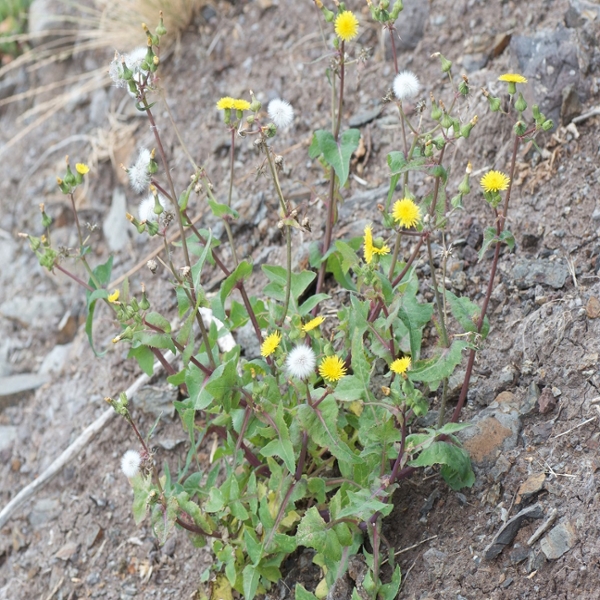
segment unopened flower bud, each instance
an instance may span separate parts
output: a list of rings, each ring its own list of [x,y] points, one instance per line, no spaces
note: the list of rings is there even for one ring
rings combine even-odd
[[[39,206],[41,212],[42,218],[42,224],[45,229],[46,229],[51,226],[52,221],[51,217],[49,217],[45,211],[45,206],[42,202]]]
[[[464,96],[468,95],[470,90],[468,82],[466,75],[462,75],[462,81],[459,83],[458,88],[460,94]]]
[[[163,14],[161,10],[160,13],[160,19],[159,24],[155,30],[156,35],[160,37],[164,36],[167,32],[167,31],[164,25],[163,18]]]
[[[501,104],[501,100],[499,98],[488,95],[488,99],[490,110],[493,112],[497,112],[500,108]]]
[[[149,236],[154,236],[158,234],[159,230],[159,226],[157,222],[153,220],[150,220],[141,225],[142,229],[140,232],[141,234],[146,228],[148,232]]]
[[[469,181],[470,175],[468,171],[464,176],[458,188],[459,193],[463,195],[466,195],[470,193],[470,186]]]
[[[440,60],[441,64],[441,68],[442,72],[447,73],[451,70],[452,64],[452,62],[445,58],[441,53],[437,52],[432,55],[433,57],[437,56]]]
[[[451,117],[447,114],[445,111],[440,122],[441,126],[445,129],[449,129],[453,125],[453,121]]]
[[[517,136],[521,136],[524,135],[527,130],[526,124],[522,121],[518,121],[515,125],[514,127],[514,131]]]
[[[460,132],[462,137],[467,138],[468,138],[472,129],[475,125],[477,123],[478,117],[474,116],[470,122],[461,128]]]
[[[145,311],[149,309],[150,305],[149,300],[148,302],[147,296],[145,290],[142,293],[142,298],[140,301],[139,306],[141,310]]]
[[[548,131],[554,128],[554,123],[552,119],[547,119],[549,120],[545,120],[542,124],[542,128],[544,131]]]
[[[403,9],[403,1],[401,0],[396,0],[393,5],[392,10],[390,13],[390,17],[389,17],[392,22],[396,21],[399,15],[399,14]]]
[[[527,103],[524,98],[521,92],[520,91],[517,99],[515,103],[515,109],[520,112],[526,111],[527,107]]]
[[[438,121],[442,116],[442,111],[437,103],[433,100],[432,102],[431,117],[433,120]]]

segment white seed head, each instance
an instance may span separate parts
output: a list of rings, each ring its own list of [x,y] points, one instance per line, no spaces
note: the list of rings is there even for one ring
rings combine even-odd
[[[269,117],[273,122],[277,128],[285,129],[291,125],[294,117],[294,111],[291,105],[286,101],[279,99],[273,99],[268,106],[268,113]]]
[[[395,95],[398,100],[403,100],[415,97],[419,93],[421,86],[417,77],[412,71],[405,70],[396,75],[393,84],[393,90]]]
[[[140,204],[138,210],[138,214],[140,222],[149,221],[157,221],[159,216],[154,212],[155,202],[153,194],[149,194]],[[168,210],[169,206],[169,201],[161,194],[157,195],[164,210]]]
[[[286,360],[285,367],[288,374],[301,379],[306,379],[312,372],[313,374],[316,364],[316,357],[314,351],[309,347],[303,344],[300,344],[293,348]]]
[[[141,193],[147,191],[151,178],[148,170],[151,158],[151,154],[149,150],[144,148],[140,152],[136,163],[127,170],[132,188],[136,191]]]
[[[121,463],[121,469],[124,474],[129,478],[134,477],[138,473],[141,463],[141,457],[138,451],[133,450],[129,450],[122,456]]]

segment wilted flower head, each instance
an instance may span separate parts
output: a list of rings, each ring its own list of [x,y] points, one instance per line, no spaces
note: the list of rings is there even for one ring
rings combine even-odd
[[[155,201],[154,196],[151,192],[140,204],[138,210],[138,214],[140,222],[149,221],[157,221],[159,215],[154,211],[155,207]],[[158,194],[159,203],[164,208],[162,209],[167,210],[169,206],[169,202],[162,194]]]
[[[140,152],[137,160],[135,164],[127,170],[131,185],[134,190],[141,193],[147,190],[150,183],[150,177],[149,168],[151,157],[151,152],[147,149],[143,148]]]
[[[268,112],[269,117],[273,122],[277,128],[285,129],[291,125],[294,117],[294,111],[291,105],[287,102],[281,99],[274,99],[269,103]]]
[[[301,344],[292,349],[287,358],[285,364],[286,371],[290,375],[302,379],[306,379],[312,372],[313,374],[316,364],[316,357],[314,351],[309,347],[303,344]]]
[[[138,473],[141,462],[141,457],[138,451],[133,450],[129,450],[122,456],[121,463],[121,469],[124,474],[129,478],[134,477]]]
[[[412,71],[405,70],[396,75],[393,84],[393,90],[395,95],[398,100],[404,100],[415,97],[420,92],[420,83],[416,75]]]

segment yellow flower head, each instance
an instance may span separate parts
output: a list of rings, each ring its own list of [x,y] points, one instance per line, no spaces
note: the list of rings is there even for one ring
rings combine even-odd
[[[319,373],[324,380],[331,382],[336,382],[344,376],[346,375],[346,368],[342,359],[337,356],[328,356],[323,359],[320,364],[318,369]]]
[[[239,99],[235,99],[233,102],[233,108],[237,110],[245,111],[250,109],[250,105],[252,105],[247,100]]]
[[[82,163],[77,163],[75,167],[77,172],[82,175],[84,175],[88,173],[90,168],[86,165]]]
[[[519,74],[507,73],[500,76],[497,80],[512,83],[527,83],[528,79]]]
[[[384,255],[389,253],[390,249],[387,245],[383,245],[379,247],[373,244],[372,229],[370,225],[365,227],[364,236],[364,258],[366,263],[369,264],[371,263],[374,255]]]
[[[390,366],[391,371],[397,374],[401,375],[405,373],[409,369],[411,365],[411,358],[407,356],[394,360]]]
[[[237,101],[230,97],[223,97],[218,101],[216,105],[218,110],[230,109],[234,108],[234,104]]]
[[[356,16],[350,11],[345,11],[338,14],[335,20],[335,33],[342,41],[350,41],[358,35],[359,22]]]
[[[113,293],[108,296],[107,300],[111,303],[115,303],[119,300],[120,294],[120,290],[116,289]]]
[[[321,325],[324,321],[324,317],[320,316],[318,316],[308,322],[304,325],[301,328],[303,332],[307,332]]]
[[[393,207],[392,214],[395,221],[401,226],[405,228],[410,228],[416,226],[421,219],[420,209],[411,198],[404,198],[395,202]]]
[[[511,179],[505,174],[499,171],[489,171],[481,178],[480,182],[481,186],[485,192],[497,192],[505,190],[508,188]]]
[[[275,331],[266,338],[261,346],[261,355],[266,358],[272,354],[276,349],[279,345],[281,340],[281,336],[279,332]]]

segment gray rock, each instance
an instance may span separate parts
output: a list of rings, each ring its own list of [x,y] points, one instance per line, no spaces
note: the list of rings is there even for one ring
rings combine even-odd
[[[367,124],[377,118],[382,111],[382,106],[377,106],[370,109],[364,110],[350,117],[349,122],[349,126],[352,128],[357,128]]]
[[[111,206],[103,222],[102,227],[104,236],[111,251],[115,252],[125,248],[129,240],[129,224],[125,216],[127,212],[127,206],[125,193],[121,187],[117,187],[113,190]]]
[[[0,452],[5,449],[10,447],[17,438],[17,433],[18,429],[16,426],[4,425],[0,425]]]
[[[57,517],[61,512],[63,510],[59,499],[48,498],[44,499],[41,499],[36,502],[28,516],[28,519],[31,525],[35,527],[43,524]]]
[[[425,26],[429,18],[430,9],[428,3],[421,0],[404,0],[404,8],[401,12],[395,24],[397,34],[395,40],[397,51],[401,52],[405,51],[414,50],[423,36]],[[391,50],[391,45],[386,39],[386,47]]]
[[[513,268],[512,273],[516,286],[520,289],[525,289],[533,287],[539,284],[547,285],[555,289],[559,289],[563,287],[569,275],[568,267],[564,261],[560,260],[549,261],[542,259],[534,259],[518,258]]]
[[[57,374],[61,373],[68,358],[72,345],[73,344],[67,344],[63,345],[57,345],[46,355],[39,370],[39,374],[48,375],[53,373]]]
[[[433,572],[436,577],[442,577],[445,564],[448,557],[447,553],[441,551],[434,548],[432,548],[423,553],[423,560],[427,568]]]
[[[582,76],[578,59],[578,42],[576,32],[560,26],[553,30],[541,30],[531,36],[521,35],[513,36],[510,43],[510,49],[517,65],[517,71],[529,79],[530,85],[521,88],[529,104],[538,104],[543,113],[557,124],[563,99],[561,91],[570,85],[585,99],[586,94],[584,78]]]
[[[249,320],[244,326],[238,329],[235,333],[236,342],[239,344],[246,359],[251,360],[260,356],[260,346],[254,329],[251,322]]]
[[[174,416],[175,410],[173,403],[178,397],[178,389],[168,384],[164,386],[146,386],[139,390],[132,399],[136,407],[145,412],[153,415],[157,418],[162,415]]]
[[[487,560],[492,560],[498,556],[503,550],[507,546],[512,543],[519,530],[525,523],[531,519],[541,519],[544,513],[541,504],[536,504],[532,506],[524,509],[506,522],[495,535],[491,542],[486,548],[484,552],[484,558]]]
[[[555,527],[542,539],[540,544],[542,552],[548,560],[554,560],[559,558],[574,546],[577,540],[577,534],[570,522],[564,521]]]
[[[363,209],[370,207],[374,210],[378,202],[385,203],[390,184],[386,184],[372,189],[358,191],[351,197],[343,202],[339,208],[339,215],[342,220],[348,220],[353,219],[359,207]]]
[[[519,411],[521,415],[526,416],[532,414],[535,410],[538,399],[540,395],[540,391],[538,387],[535,382],[531,382],[528,387],[527,392],[521,403]]]
[[[63,30],[74,26],[64,18],[68,5],[60,0],[32,0],[28,14],[28,30],[31,37],[29,43],[34,46],[50,40],[50,35],[53,30]],[[58,33],[55,37],[59,37]]]
[[[49,381],[49,375],[28,373],[9,376],[0,378],[0,409],[15,403],[27,392],[34,390]]]
[[[55,295],[48,294],[46,295],[16,296],[6,301],[0,305],[0,314],[21,324],[25,327],[38,327],[53,330],[58,324],[65,311],[61,298]]]

